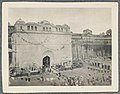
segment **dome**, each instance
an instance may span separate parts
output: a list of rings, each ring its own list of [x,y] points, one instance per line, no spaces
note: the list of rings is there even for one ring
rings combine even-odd
[[[38,23],[32,22],[28,22],[25,24],[30,25],[38,25]]]
[[[56,27],[63,27],[60,25],[56,25]]]
[[[71,28],[66,24],[64,24],[63,27],[69,29]]]
[[[50,22],[46,20],[44,20],[40,22],[41,24],[50,25]]]
[[[21,19],[17,20],[15,24],[25,24],[25,22],[20,18]]]

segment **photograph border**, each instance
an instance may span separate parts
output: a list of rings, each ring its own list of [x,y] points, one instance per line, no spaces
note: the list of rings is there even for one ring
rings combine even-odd
[[[118,91],[118,3],[114,2],[91,2],[93,3],[89,2],[71,3],[54,3],[36,2],[17,2],[12,3],[10,2],[5,2],[3,3],[2,12],[2,46],[2,78],[3,92],[20,93],[38,92],[116,92]],[[113,32],[112,41],[112,62],[117,62],[113,64],[112,65],[112,86],[78,86],[80,87],[72,86],[66,86],[68,87],[62,86],[43,86],[45,87],[39,86],[29,86],[31,87],[25,86],[12,86],[12,87],[8,85],[9,78],[8,80],[9,75],[8,70],[9,72],[8,63],[3,63],[4,62],[8,62],[8,47],[7,49],[8,41],[7,42],[8,34],[7,35],[8,28],[7,26],[8,22],[8,9],[12,7],[39,7],[37,6],[42,7],[57,7],[72,7],[77,8],[75,7],[84,8],[112,8],[112,30],[117,32]],[[7,56],[7,60],[6,58]],[[87,91],[86,90],[87,87]]]

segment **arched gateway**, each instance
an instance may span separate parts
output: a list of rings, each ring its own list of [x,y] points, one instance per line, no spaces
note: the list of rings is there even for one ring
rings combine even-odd
[[[50,57],[49,56],[45,56],[43,59],[43,67],[45,68],[49,68],[50,66]]]
[[[50,68],[51,65],[52,67],[53,61],[53,52],[49,50],[45,51],[42,55],[41,62],[42,66],[46,68]]]

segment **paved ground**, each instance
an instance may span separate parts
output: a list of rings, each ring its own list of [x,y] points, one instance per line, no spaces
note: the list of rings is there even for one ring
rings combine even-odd
[[[59,76],[53,73],[43,73],[45,74],[32,75],[29,77],[26,76],[22,77],[14,78],[10,78],[10,85],[13,86],[48,86],[50,85],[55,86],[64,85],[64,81],[62,77],[57,77]],[[83,80],[84,84],[84,85],[88,85],[88,80],[91,81],[95,81],[95,85],[110,85],[110,83],[108,82],[103,81],[103,73],[95,72],[91,71],[93,70],[88,70],[87,67],[82,66],[84,67],[80,68],[79,68],[71,70],[61,71],[61,75],[65,75],[64,76],[69,78],[70,77],[79,77],[82,82]],[[27,78],[30,78],[30,81],[26,81]],[[104,75],[108,75],[110,74],[106,74]],[[98,77],[98,81],[97,79]],[[90,83],[89,85],[91,85]]]
[[[58,80],[58,79],[55,74],[51,73],[50,74],[46,74],[40,75],[42,74],[36,75],[32,75],[29,77],[25,76],[21,77],[14,78],[16,79],[10,78],[10,85],[13,86],[43,86],[56,85],[57,84],[58,85],[63,81]],[[30,78],[30,81],[26,80],[28,81],[25,80]],[[43,77],[43,80],[41,80],[41,77]]]

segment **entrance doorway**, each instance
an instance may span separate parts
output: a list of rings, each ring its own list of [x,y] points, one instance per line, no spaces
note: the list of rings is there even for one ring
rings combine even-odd
[[[43,59],[43,68],[49,68],[50,66],[50,57],[49,56],[45,56]]]

